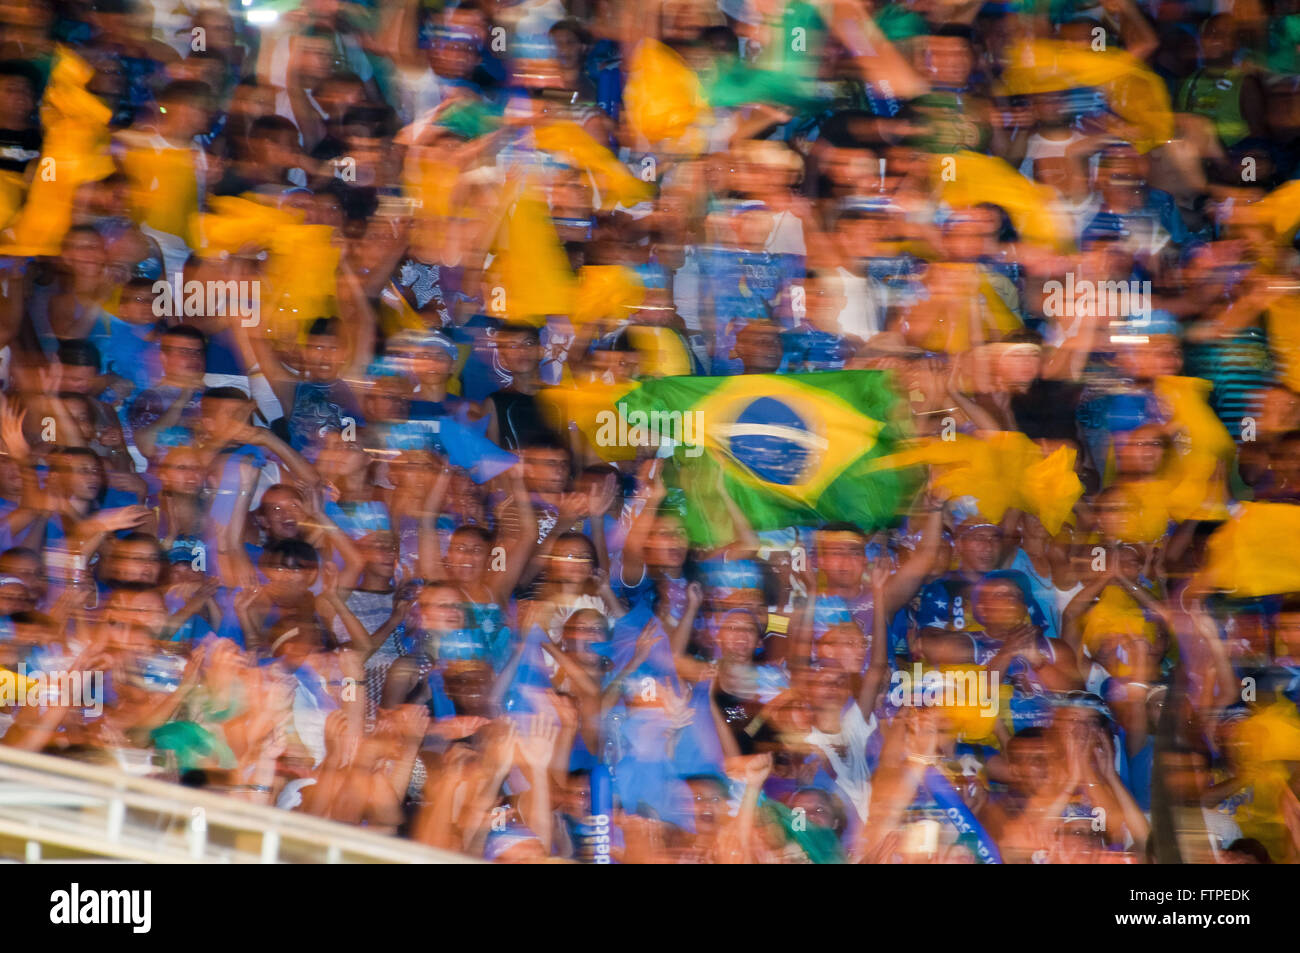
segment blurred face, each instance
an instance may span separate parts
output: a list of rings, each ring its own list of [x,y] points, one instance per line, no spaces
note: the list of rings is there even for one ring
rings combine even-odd
[[[205,352],[204,345],[194,338],[178,335],[168,335],[163,338],[160,346],[162,367],[164,375],[173,380],[192,380],[202,377],[205,371]]]
[[[79,231],[71,234],[65,242],[63,253],[63,261],[75,274],[91,276],[97,275],[103,270],[105,263],[105,253],[102,240],[97,235],[87,232]]]
[[[204,479],[204,471],[195,453],[187,448],[175,448],[168,453],[160,473],[160,479],[164,492],[188,496],[197,495],[203,487]]]
[[[860,629],[852,622],[832,626],[817,643],[817,658],[838,666],[845,674],[859,674],[864,670],[867,658],[867,644]]]
[[[974,611],[977,619],[991,632],[1001,632],[1016,627],[1025,621],[1027,611],[1022,594],[1018,586],[1008,581],[1000,581],[986,584],[980,587],[974,599]]]
[[[302,498],[296,493],[287,489],[274,489],[266,492],[263,496],[260,509],[262,520],[268,533],[272,539],[296,539],[306,516]]]
[[[563,450],[542,448],[529,448],[524,451],[524,476],[526,485],[531,492],[542,494],[555,494],[564,492],[569,482],[569,471],[568,456]]]
[[[357,544],[366,563],[366,571],[378,577],[391,578],[395,572],[398,555],[398,539],[391,533],[380,532],[367,535]]]
[[[462,584],[479,581],[486,569],[490,549],[489,544],[476,533],[466,532],[455,532],[451,537],[445,559],[447,571],[453,581]]]
[[[749,614],[733,612],[724,617],[718,625],[717,636],[718,644],[725,662],[740,663],[752,661],[758,642],[757,623]]]
[[[302,365],[304,376],[310,380],[321,381],[332,381],[338,377],[346,357],[345,349],[340,339],[332,334],[310,335],[302,348]]]
[[[102,467],[98,461],[81,455],[63,457],[60,461],[59,470],[67,494],[74,499],[86,501],[96,500],[103,487]]]
[[[806,790],[798,793],[790,800],[790,807],[794,810],[802,809],[808,822],[820,828],[833,830],[838,828],[838,821],[825,793],[813,790]]]
[[[960,566],[963,570],[973,572],[988,572],[995,569],[999,560],[1002,535],[1000,530],[994,526],[982,526],[968,529],[959,536],[956,547]]]
[[[4,123],[6,128],[23,128],[30,123],[30,118],[35,102],[30,85],[24,78],[10,76],[0,78],[0,122]]]
[[[105,606],[103,620],[111,645],[122,647],[138,643],[142,639],[158,639],[166,622],[167,614],[161,595],[155,591],[135,591],[119,590],[112,594]]]
[[[25,590],[35,599],[43,596],[46,588],[44,575],[41,570],[40,560],[32,555],[18,553],[0,558],[0,575],[12,576],[22,580]]]
[[[1049,743],[1043,738],[1013,738],[1008,748],[1008,760],[1014,786],[1020,792],[1032,795],[1042,791],[1049,777],[1052,753]]]
[[[481,47],[486,38],[485,26],[480,15],[470,11],[451,11],[444,16],[443,22],[451,31],[449,35],[437,38],[429,52],[430,65],[438,76],[446,78],[467,78],[481,62]]]
[[[451,587],[435,586],[422,589],[417,597],[414,612],[416,627],[421,630],[439,632],[450,632],[463,628],[464,622],[463,598],[459,592]]]
[[[512,374],[528,374],[536,371],[540,363],[542,349],[537,339],[529,334],[507,332],[496,335],[496,347],[500,362],[503,368]]]
[[[1165,440],[1156,426],[1147,426],[1138,428],[1126,434],[1117,434],[1114,442],[1117,470],[1122,474],[1132,476],[1150,476],[1159,470],[1165,451]]]
[[[594,651],[595,646],[602,644],[607,638],[607,624],[604,616],[595,610],[585,609],[574,614],[565,624],[561,646],[566,655],[573,657],[587,672],[595,672],[602,668],[603,658]]]
[[[969,76],[973,61],[970,45],[964,38],[931,36],[923,43],[921,68],[937,85],[953,87],[964,87]]]
[[[692,780],[688,782],[693,800],[696,832],[697,836],[706,840],[716,837],[720,823],[726,812],[726,793],[717,783],[706,780]]]
[[[861,583],[862,576],[866,568],[865,539],[851,533],[825,533],[820,535],[818,550],[818,567],[825,575],[828,583],[835,587],[851,587]]]
[[[201,418],[198,426],[205,436],[209,438],[228,427],[233,419],[242,423],[247,423],[249,414],[249,406],[247,401],[231,399],[204,397],[201,402]]]
[[[737,335],[735,347],[735,356],[742,361],[746,373],[773,373],[780,365],[783,352],[780,336],[780,329],[771,324],[752,323],[745,326]]]
[[[154,546],[140,541],[125,541],[119,540],[112,545],[105,570],[105,578],[115,582],[156,585],[161,575],[161,561]]]
[[[329,39],[316,37],[296,37],[294,53],[296,79],[304,86],[310,89],[327,77],[333,68],[334,54]]]
[[[590,548],[578,539],[559,541],[552,550],[551,557],[547,562],[546,573],[549,580],[559,583],[580,583],[589,579],[594,568]]]
[[[656,519],[646,541],[644,558],[647,565],[657,569],[678,570],[684,564],[688,551],[688,538],[684,527],[675,517],[662,516]]]
[[[265,588],[272,601],[278,604],[291,604],[303,598],[318,578],[318,567],[293,564],[287,565],[281,557],[273,553],[263,559],[261,569],[268,581]]]

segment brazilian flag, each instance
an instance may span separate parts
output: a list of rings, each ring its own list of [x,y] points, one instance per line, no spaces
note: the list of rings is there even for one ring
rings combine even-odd
[[[758,532],[830,521],[852,521],[868,531],[892,523],[909,488],[910,474],[905,471],[869,471],[871,460],[896,451],[901,437],[898,416],[900,401],[887,371],[853,370],[786,375],[769,374],[720,377],[668,377],[646,380],[619,403],[637,443],[672,443],[677,482],[686,499],[685,524],[693,545],[717,546],[733,539],[721,493],[731,498]]]

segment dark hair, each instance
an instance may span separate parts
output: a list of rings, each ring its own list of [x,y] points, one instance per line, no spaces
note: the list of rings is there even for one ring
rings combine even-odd
[[[845,532],[852,533],[866,540],[869,536],[861,527],[854,523],[846,521],[832,521],[824,524],[819,528],[819,532],[831,533],[832,532]]]
[[[581,542],[585,547],[591,559],[593,567],[597,564],[598,559],[596,547],[590,538],[585,534],[576,530],[573,530],[562,533],[556,540],[556,545],[567,542]]]
[[[247,394],[239,388],[232,386],[222,386],[218,387],[210,387],[204,390],[202,395],[202,399],[225,400],[236,400],[243,401],[249,399]]]
[[[178,324],[164,329],[163,336],[182,337],[196,341],[206,349],[206,337],[202,331],[194,325],[186,324]]]
[[[270,565],[273,561],[286,568],[295,570],[302,569],[318,569],[320,561],[319,555],[311,545],[299,539],[272,540],[264,549],[259,564]]]
[[[508,334],[524,336],[536,343],[540,342],[540,335],[539,330],[536,326],[529,324],[513,322],[508,322],[501,325],[496,331],[497,336]]]
[[[337,317],[318,317],[310,325],[307,333],[309,337],[328,336],[341,337],[342,323]]]
[[[174,102],[195,104],[206,108],[212,97],[212,91],[207,83],[197,80],[182,79],[173,81],[164,86],[157,96],[158,101],[164,103],[170,103]]]
[[[94,367],[97,371],[101,365],[101,356],[97,347],[87,339],[72,339],[59,342],[57,351],[58,363],[69,366]]]
[[[44,84],[41,74],[37,68],[28,61],[19,59],[7,59],[0,61],[0,76],[17,77],[27,80],[33,99],[39,96]]]
[[[459,534],[469,535],[474,536],[486,545],[490,545],[493,540],[493,536],[485,527],[475,524],[468,524],[458,527],[453,531],[452,536]]]
[[[274,139],[285,135],[296,142],[298,133],[297,128],[290,120],[277,114],[257,117],[252,123],[248,135],[249,139]]]

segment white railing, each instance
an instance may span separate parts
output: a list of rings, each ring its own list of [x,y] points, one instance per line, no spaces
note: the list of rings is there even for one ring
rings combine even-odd
[[[124,771],[0,746],[0,860],[48,861],[114,861],[156,863],[473,863],[473,858],[327,820],[135,775]]]

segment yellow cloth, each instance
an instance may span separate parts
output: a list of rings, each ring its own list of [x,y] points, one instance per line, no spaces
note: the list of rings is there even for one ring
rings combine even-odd
[[[1210,536],[1202,580],[1208,585],[1246,598],[1300,591],[1300,562],[1294,558],[1296,542],[1300,537],[1300,506],[1278,503],[1241,503],[1239,512]]]
[[[601,429],[617,419],[617,402],[640,385],[635,382],[608,384],[597,382],[576,383],[544,388],[538,394],[540,409],[550,426],[558,432],[566,432],[572,424],[581,432],[594,452],[608,462],[633,460],[636,456],[636,447],[612,445],[618,442],[600,438]]]
[[[967,208],[990,203],[1005,209],[1023,242],[1048,246],[1063,251],[1072,248],[1069,221],[1053,210],[1060,198],[1051,187],[1031,181],[1002,159],[963,150],[950,156],[934,156],[935,177],[939,190],[939,198],[954,208]]]
[[[1083,492],[1082,484],[1073,473],[1073,452],[1059,450],[1048,456],[1022,432],[990,432],[977,437],[957,433],[952,440],[926,438],[913,447],[878,459],[872,464],[872,469],[893,469],[925,464],[936,467],[932,484],[952,498],[973,497],[982,516],[992,522],[1000,522],[1008,509],[1013,507],[1038,516],[1053,534],[1058,530]]]
[[[587,265],[581,268],[572,317],[575,326],[606,319],[621,322],[629,316],[629,310],[638,307],[643,303],[645,295],[644,283],[634,269],[621,265]]]
[[[210,213],[197,213],[190,218],[190,245],[207,255],[232,254],[243,248],[269,248],[276,232],[280,227],[299,224],[304,216],[299,211],[278,209],[264,203],[246,198],[230,196],[213,196],[209,202]]]
[[[271,238],[265,276],[271,295],[270,314],[276,336],[291,334],[301,340],[312,322],[319,318],[337,316],[337,274],[341,250],[333,244],[333,228],[327,225],[288,224],[278,227]]]
[[[543,325],[548,315],[569,315],[574,307],[576,284],[567,256],[559,241],[545,201],[530,192],[525,192],[514,205],[493,249],[494,259],[489,270],[489,307],[495,306],[498,288],[504,295],[504,314],[512,321]]]
[[[1080,87],[1096,87],[1102,89],[1113,112],[1139,131],[1132,145],[1144,154],[1174,138],[1175,125],[1171,102],[1165,83],[1140,60],[1122,49],[1093,50],[1089,47],[1054,40],[1036,39],[1017,43],[1010,52],[1001,80],[1008,95],[1045,93]]]
[[[1201,378],[1166,376],[1156,379],[1154,386],[1156,395],[1170,414],[1170,425],[1175,434],[1176,450],[1168,455],[1159,476],[1167,484],[1166,506],[1174,520],[1221,520],[1227,518],[1229,497],[1226,464],[1234,458],[1235,446],[1227,430],[1209,405],[1206,398],[1212,389],[1212,383]]]
[[[1289,295],[1270,304],[1266,316],[1266,326],[1269,343],[1278,367],[1280,382],[1294,392],[1300,392],[1300,296]],[[1295,198],[1300,204],[1300,194]]]
[[[1136,600],[1118,586],[1108,585],[1103,591],[1096,604],[1085,614],[1083,622],[1083,644],[1094,658],[1107,638],[1117,636],[1142,639],[1154,644],[1157,634],[1156,626],[1147,620]]]
[[[656,40],[648,38],[640,42],[632,57],[623,96],[626,115],[631,128],[652,144],[681,139],[693,125],[705,116],[707,109],[699,78],[675,52]]]
[[[653,190],[649,184],[637,178],[607,149],[590,136],[576,123],[566,121],[548,123],[535,129],[534,136],[537,145],[541,150],[562,154],[568,161],[591,175],[599,195],[601,209],[609,211],[619,204],[630,207],[653,197]]]
[[[21,209],[8,217],[13,221],[0,244],[0,253],[19,256],[49,256],[58,254],[64,237],[72,222],[72,207],[76,191],[83,184],[105,178],[115,170],[108,152],[110,110],[83,87],[93,74],[92,67],[65,48],[59,47],[42,103],[41,116],[44,133],[41,156],[37,163],[36,173]],[[8,197],[12,200],[15,194],[10,190]]]
[[[155,148],[146,147],[129,148],[122,160],[123,169],[131,181],[131,197],[133,216],[136,221],[162,232],[183,237],[187,235],[192,215],[197,213],[199,205],[198,184],[193,149]]]
[[[935,322],[922,341],[922,346],[929,350],[957,354],[966,352],[973,346],[972,323],[980,327],[983,337],[996,337],[1021,327],[1020,319],[1010,310],[978,264],[965,262],[936,262],[930,266],[928,282],[936,296]],[[974,296],[966,294],[963,289],[973,286],[977,292]]]
[[[1290,244],[1300,223],[1300,179],[1288,182],[1259,200],[1245,207],[1244,211],[1251,214],[1271,226],[1281,243]]]
[[[678,376],[690,375],[693,369],[689,354],[681,338],[674,330],[665,327],[644,325],[631,325],[627,330],[629,341],[641,355],[641,375],[649,377]]]

